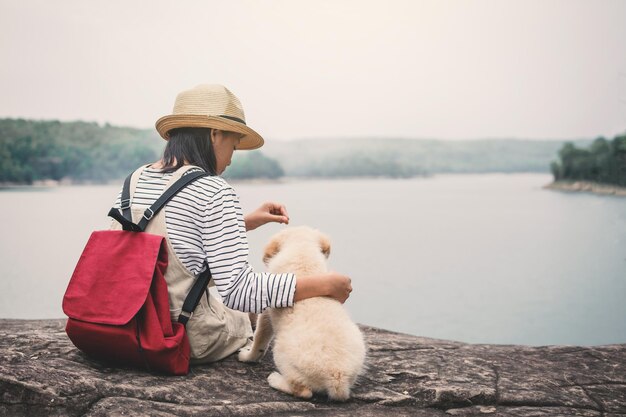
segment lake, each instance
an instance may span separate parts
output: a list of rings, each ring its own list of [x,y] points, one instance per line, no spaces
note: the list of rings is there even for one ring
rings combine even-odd
[[[233,183],[246,213],[269,199],[286,204],[293,225],[311,225],[332,237],[331,268],[351,276],[354,290],[345,306],[357,322],[421,336],[469,342],[536,345],[557,344],[594,345],[626,342],[626,198],[543,190],[552,177],[544,174],[485,174],[477,175],[442,175],[429,178],[402,179],[296,180]],[[61,300],[73,268],[91,231],[109,226],[106,215],[119,190],[119,185],[3,189],[0,193],[0,212],[4,229],[0,243],[0,318],[62,318]],[[262,270],[262,248],[270,236],[284,226],[269,225],[249,233],[252,266]]]

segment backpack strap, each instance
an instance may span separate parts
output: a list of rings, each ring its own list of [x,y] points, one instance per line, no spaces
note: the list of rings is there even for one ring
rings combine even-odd
[[[133,196],[140,175],[143,170],[151,164],[148,164],[140,167],[132,173],[127,176],[124,182],[120,202],[120,208],[122,211],[122,216],[132,223],[131,198],[131,188]]]
[[[141,219],[136,224],[132,220],[132,214],[130,208],[130,195],[136,186],[139,174],[146,166],[141,167],[126,178],[122,192],[121,200],[126,204],[121,208],[123,212],[112,207],[107,215],[118,221],[122,226],[123,230],[139,232],[143,232],[147,226],[148,222],[162,209],[165,204],[187,185],[198,178],[209,175],[204,171],[192,172],[185,175],[183,174],[196,166],[185,166],[178,170],[175,174],[178,178],[172,178],[175,182],[170,182],[167,186],[164,192],[150,207],[145,210]]]
[[[150,208],[146,209],[137,226],[143,231],[152,217],[179,191],[187,185],[196,179],[208,175],[204,170],[188,173],[188,171],[198,167],[194,166],[184,166],[175,172],[169,184],[168,183],[164,192],[153,204]],[[206,269],[198,275],[182,306],[181,312],[177,321],[185,326],[195,310],[206,290],[212,277],[211,271],[209,265],[205,261]]]
[[[139,222],[137,223],[142,232],[144,231],[149,221],[160,211],[162,207],[184,187],[198,178],[209,175],[203,171],[198,171],[196,172],[192,172],[184,175],[170,186],[165,191],[150,207],[145,210],[143,215]]]
[[[121,214],[120,210],[115,208],[111,208],[108,213],[108,216],[111,217],[117,221],[122,225],[123,230],[128,231],[138,232],[142,232],[138,225],[129,220]]]
[[[130,195],[130,191],[129,193],[131,180],[133,174],[131,173],[125,179],[122,191],[120,203],[120,208],[122,212],[123,217],[128,220],[132,222],[132,217]]]
[[[195,282],[184,301],[178,320],[179,323],[186,325],[200,301],[206,290],[209,283],[212,278],[212,276],[209,265],[205,261],[206,269],[198,275]]]
[[[163,208],[165,204],[179,192],[183,188],[198,178],[209,175],[204,170],[196,172],[186,173],[197,166],[186,166],[182,167],[177,171],[161,196],[148,208],[144,212],[143,216],[137,224],[132,222],[132,214],[130,208],[130,200],[131,188],[134,194],[140,172],[148,165],[140,168],[128,176],[125,181],[122,193],[122,201],[126,200],[128,207],[122,206],[122,212],[114,208],[111,208],[108,215],[122,224],[123,230],[139,232],[143,232],[147,226],[148,222]],[[212,277],[209,265],[205,261],[206,269],[198,275],[196,280],[185,299],[178,320],[181,324],[186,325],[200,301],[205,292]]]

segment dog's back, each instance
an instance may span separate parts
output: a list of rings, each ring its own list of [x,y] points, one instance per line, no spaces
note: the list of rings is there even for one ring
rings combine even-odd
[[[275,334],[275,340],[273,349],[275,364],[285,380],[292,380],[315,392],[327,392],[331,399],[346,400],[350,395],[350,390],[358,375],[362,372],[366,350],[361,332],[351,320],[343,306],[338,301],[325,297],[315,297],[296,302],[293,308],[275,309],[270,310],[272,324]],[[301,276],[323,273],[327,271],[326,260],[329,250],[327,238],[311,228],[292,228],[284,231],[279,250],[267,261],[269,272],[293,272]],[[320,235],[322,240],[320,248]]]
[[[349,399],[351,387],[362,370],[365,354],[365,348],[361,332],[351,320],[344,309],[338,301],[328,298],[318,297],[300,301],[293,307],[291,312],[286,309],[272,309],[271,315],[276,335],[273,349],[275,364],[282,375],[297,375],[300,382],[315,392],[327,392],[331,399],[344,400]]]

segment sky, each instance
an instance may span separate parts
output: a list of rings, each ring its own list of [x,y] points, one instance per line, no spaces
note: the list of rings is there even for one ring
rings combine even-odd
[[[158,118],[171,112],[177,93],[203,83],[222,83],[241,99],[248,124],[266,138],[285,140],[301,138],[382,137],[461,139],[495,138],[554,139],[609,138],[626,131],[626,1],[579,0],[371,1],[334,0],[250,1],[175,1],[0,0],[0,117],[94,121],[150,129]]]

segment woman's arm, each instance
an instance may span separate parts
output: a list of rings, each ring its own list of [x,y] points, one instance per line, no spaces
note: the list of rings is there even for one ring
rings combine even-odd
[[[344,303],[352,291],[351,280],[348,276],[343,275],[333,272],[325,274],[300,277],[296,277],[296,285],[294,297],[295,302],[312,297],[323,296],[327,296],[333,298],[342,303]]]
[[[298,301],[309,298],[320,296],[325,296],[333,298],[342,303],[348,298],[352,290],[350,278],[333,272],[328,274],[300,277],[296,278],[296,285],[294,297],[294,301]],[[272,202],[266,202],[256,210],[244,217],[247,232],[253,230],[267,223],[272,222],[289,224],[289,218],[285,206],[281,204]]]
[[[208,207],[206,218],[208,222],[203,229],[207,232],[203,237],[204,249],[207,255],[207,261],[211,267],[216,288],[226,305],[230,308],[242,311],[259,313],[268,307],[276,308],[292,306],[295,301],[318,296],[326,296],[334,298],[343,303],[348,297],[351,291],[350,278],[336,273],[329,273],[311,276],[296,277],[293,273],[281,273],[255,272],[247,262],[248,248],[244,220],[238,198],[232,189],[225,184],[223,189],[214,194]],[[270,215],[272,203],[267,203],[260,211]],[[277,210],[285,210],[279,204]]]

